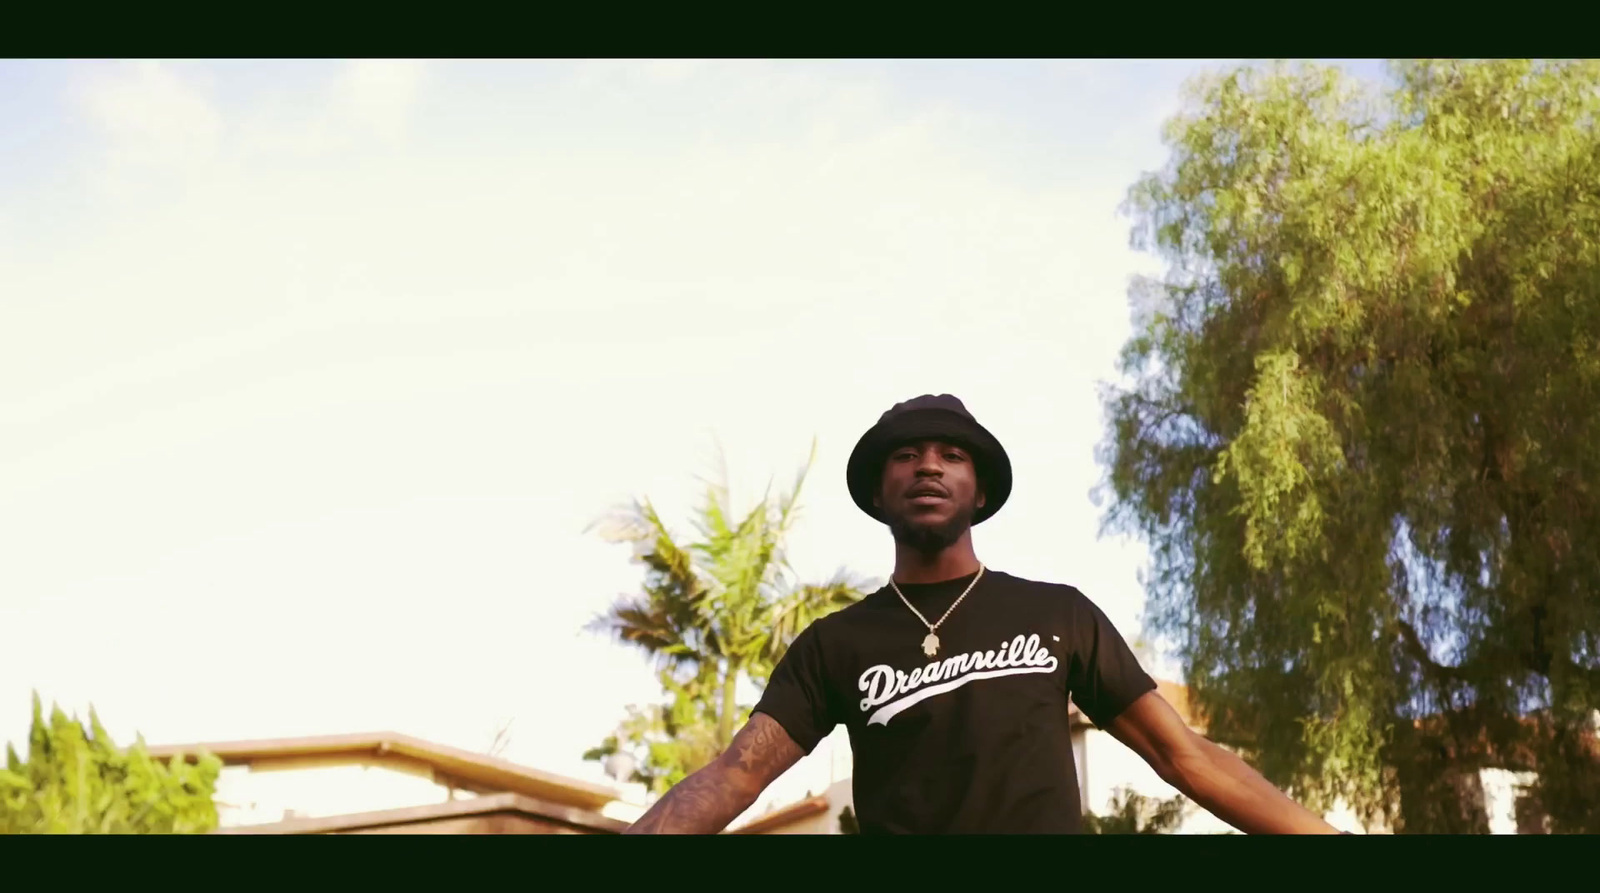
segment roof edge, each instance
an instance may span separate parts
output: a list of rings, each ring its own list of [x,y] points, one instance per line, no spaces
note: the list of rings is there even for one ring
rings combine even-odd
[[[470,781],[504,784],[507,780],[525,782],[529,789],[511,792],[536,797],[554,788],[573,795],[585,805],[598,807],[611,802],[626,802],[624,791],[616,787],[556,774],[482,753],[476,753],[392,731],[345,734],[145,746],[150,756],[163,759],[181,755],[194,760],[202,751],[217,757],[227,765],[241,765],[263,760],[348,755],[400,756],[419,760],[448,775]]]
[[[627,827],[628,823],[592,812],[513,793],[502,793],[473,798],[411,807],[286,820],[277,822],[220,828],[210,833],[221,835],[275,835],[320,834],[357,831],[364,829],[415,824],[443,819],[498,813],[524,814],[576,828],[584,828],[603,833],[619,833]]]
[[[827,812],[832,805],[826,795],[815,795],[793,803],[762,815],[745,824],[726,832],[732,834],[760,834],[812,816]]]

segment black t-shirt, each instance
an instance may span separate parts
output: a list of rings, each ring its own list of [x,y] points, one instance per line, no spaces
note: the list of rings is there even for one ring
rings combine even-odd
[[[840,723],[847,725],[853,754],[853,802],[862,833],[1080,833],[1081,811],[1069,732],[1068,697],[1101,728],[1155,685],[1105,615],[1075,587],[1030,581],[985,568],[981,579],[938,630],[939,652],[931,659],[921,651],[927,629],[888,586],[812,624],[798,635],[773,674],[755,710],[771,716],[808,753]],[[936,622],[974,578],[969,575],[956,580],[899,587],[929,622]]]

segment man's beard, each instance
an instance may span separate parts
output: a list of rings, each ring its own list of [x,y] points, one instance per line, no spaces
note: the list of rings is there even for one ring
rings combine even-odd
[[[891,516],[888,520],[888,525],[895,541],[925,555],[933,555],[956,543],[970,527],[974,511],[972,507],[964,507],[943,522],[928,522],[904,515]]]

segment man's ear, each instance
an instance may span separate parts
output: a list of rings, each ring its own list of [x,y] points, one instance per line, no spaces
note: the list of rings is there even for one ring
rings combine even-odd
[[[977,490],[976,508],[980,509],[983,508],[986,502],[986,495],[981,487]]]

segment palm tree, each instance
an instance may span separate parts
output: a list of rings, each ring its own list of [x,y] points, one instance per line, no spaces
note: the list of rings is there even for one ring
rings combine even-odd
[[[792,489],[773,498],[770,483],[760,502],[737,523],[730,504],[725,460],[718,479],[707,484],[703,500],[695,511],[696,541],[685,543],[671,533],[647,498],[613,510],[589,526],[608,541],[632,545],[633,559],[647,568],[640,592],[623,595],[587,626],[650,655],[666,687],[692,687],[688,700],[699,703],[715,721],[710,746],[713,755],[730,744],[740,712],[735,693],[741,677],[762,686],[795,636],[816,619],[856,601],[876,585],[842,569],[822,582],[799,583],[788,563],[783,544],[796,519],[798,495],[816,456],[816,442]]]

